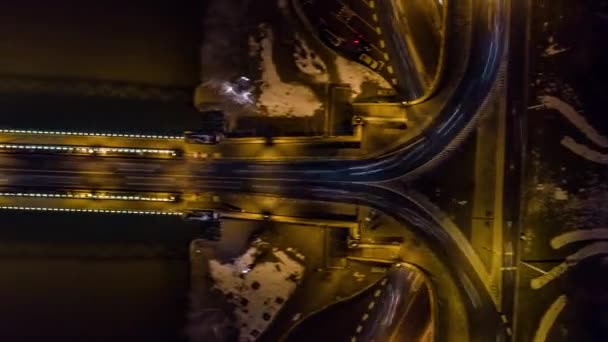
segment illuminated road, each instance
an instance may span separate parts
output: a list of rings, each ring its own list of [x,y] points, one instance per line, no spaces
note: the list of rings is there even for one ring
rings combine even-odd
[[[191,175],[185,172],[197,168],[200,164],[169,160],[161,162],[119,158],[108,158],[97,160],[88,157],[52,158],[45,156],[28,156],[20,155],[0,159],[0,179],[4,186],[46,188],[72,187],[83,188],[123,189],[135,188],[141,191],[178,191],[203,192],[207,191],[246,192],[272,194],[288,197],[351,203],[357,203],[376,208],[391,215],[405,226],[412,227],[428,242],[453,273],[451,276],[464,295],[467,305],[470,322],[484,321],[488,323],[483,325],[475,324],[470,327],[472,336],[489,336],[496,333],[498,324],[498,315],[489,296],[476,265],[472,262],[470,246],[463,244],[462,238],[452,232],[446,231],[441,220],[421,205],[419,200],[408,195],[387,190],[379,187],[342,183],[312,183],[269,181],[260,180],[253,182],[246,180],[215,181],[199,174]],[[172,204],[154,202],[155,206],[167,208]],[[303,194],[302,188],[308,189]]]

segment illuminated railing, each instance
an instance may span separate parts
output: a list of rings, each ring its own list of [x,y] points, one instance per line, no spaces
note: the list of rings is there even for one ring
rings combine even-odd
[[[90,192],[74,193],[39,193],[17,192],[0,192],[0,197],[18,197],[41,198],[50,198],[81,199],[88,199],[111,200],[141,201],[166,202],[175,202],[177,197],[173,196],[161,197],[149,196],[127,195],[99,194]]]
[[[147,210],[133,210],[111,209],[92,209],[70,208],[39,207],[17,206],[0,206],[0,210],[32,211],[53,212],[62,212],[93,213],[116,214],[139,215],[151,215],[174,216],[180,216],[184,213],[176,211],[169,211]]]
[[[32,150],[65,152],[69,152],[93,154],[122,153],[127,153],[142,154],[146,153],[157,154],[163,154],[172,156],[176,156],[178,152],[177,150],[169,149],[159,149],[137,148],[107,147],[74,146],[66,145],[45,145],[23,144],[0,144],[0,149],[19,150]]]
[[[90,137],[94,136],[99,137],[112,137],[129,138],[148,139],[183,140],[184,136],[158,135],[140,134],[118,133],[81,132],[61,131],[33,130],[9,129],[0,129],[0,133],[19,134],[46,135],[74,136],[86,136]]]

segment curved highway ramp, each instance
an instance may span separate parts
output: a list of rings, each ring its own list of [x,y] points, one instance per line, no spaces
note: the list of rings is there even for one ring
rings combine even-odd
[[[383,278],[361,293],[351,298],[334,303],[323,310],[310,316],[297,326],[286,336],[285,341],[373,341],[379,342],[388,341],[432,341],[434,334],[434,303],[432,291],[423,273],[415,267],[403,264],[398,264],[391,268]]]

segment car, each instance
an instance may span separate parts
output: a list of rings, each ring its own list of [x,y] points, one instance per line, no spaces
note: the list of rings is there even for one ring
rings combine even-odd
[[[371,44],[365,40],[363,36],[359,34],[354,39],[353,37],[352,44],[353,46],[355,51],[360,54],[369,52],[373,49],[372,48]]]
[[[185,143],[202,144],[218,144],[222,139],[222,134],[217,133],[201,132],[195,132],[189,131],[184,133]]]
[[[190,221],[197,221],[210,222],[219,221],[220,216],[218,212],[211,210],[194,210],[192,211],[188,211],[182,214],[182,219]]]
[[[377,71],[381,70],[384,66],[386,64],[382,61],[378,61],[374,59],[370,56],[368,54],[362,53],[361,55],[360,53],[358,60],[362,63],[367,66],[371,69]]]
[[[329,45],[333,46],[334,47],[338,47],[342,46],[345,41],[345,39],[337,35],[330,30],[326,28],[324,28],[319,31],[320,38]]]

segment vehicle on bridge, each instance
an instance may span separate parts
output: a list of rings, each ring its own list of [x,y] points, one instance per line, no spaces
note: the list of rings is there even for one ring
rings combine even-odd
[[[215,222],[219,221],[220,216],[219,213],[213,210],[191,210],[193,211],[188,211],[182,214],[182,218],[185,220],[192,221]]]
[[[212,133],[200,131],[186,131],[184,135],[185,141],[186,143],[199,144],[217,144],[223,139],[223,134],[219,133]]]

